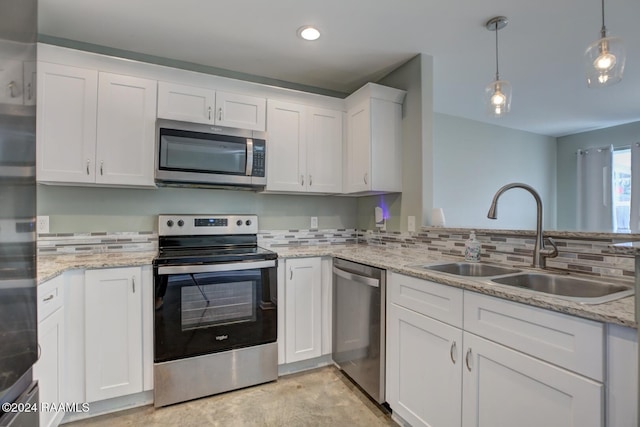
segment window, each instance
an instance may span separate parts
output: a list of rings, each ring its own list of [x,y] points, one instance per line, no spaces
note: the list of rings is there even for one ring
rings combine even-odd
[[[613,178],[612,183],[614,214],[614,230],[617,232],[629,232],[631,188],[631,148],[624,148],[622,149],[615,149],[613,153]]]

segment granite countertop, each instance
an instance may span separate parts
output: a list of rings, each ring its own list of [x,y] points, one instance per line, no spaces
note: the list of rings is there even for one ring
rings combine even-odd
[[[640,255],[640,241],[629,241],[631,242],[626,242],[614,244],[609,246],[609,247],[614,253],[628,255]]]
[[[351,245],[349,246],[331,246],[272,248],[283,258],[319,256],[332,256],[366,264],[411,276],[502,298],[593,320],[636,328],[634,297],[630,296],[607,303],[591,305],[579,303],[519,289],[505,285],[494,284],[485,278],[477,278],[458,276],[417,268],[411,266],[417,264],[438,264],[436,263],[462,261],[461,257],[447,256],[437,253],[422,252],[412,249],[387,249],[363,245]],[[630,285],[634,284],[629,280]]]
[[[598,321],[632,327],[636,327],[633,296],[606,303],[594,305],[582,304],[536,293],[529,292],[512,287],[493,284],[486,279],[457,276],[411,267],[416,264],[434,264],[444,262],[461,261],[460,257],[449,256],[436,252],[424,251],[408,248],[384,248],[365,245],[352,244],[350,245],[327,245],[315,246],[271,247],[282,258],[328,256],[337,257],[374,266],[395,272],[460,288],[478,292],[518,302]],[[158,252],[131,252],[78,255],[48,255],[38,257],[38,285],[68,270],[77,269],[88,269],[145,265],[150,265]]]
[[[84,254],[47,255],[38,257],[37,270],[37,279],[38,285],[59,275],[68,270],[79,269],[91,269],[115,267],[150,265],[157,254],[156,250],[148,252],[124,252],[116,253]]]

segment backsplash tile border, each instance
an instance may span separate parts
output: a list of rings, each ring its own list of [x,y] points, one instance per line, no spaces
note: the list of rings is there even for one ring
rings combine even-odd
[[[39,234],[37,237],[37,252],[39,256],[70,254],[93,254],[127,252],[140,252],[157,251],[158,247],[158,235],[154,232],[142,231],[144,232],[108,232],[54,233]]]

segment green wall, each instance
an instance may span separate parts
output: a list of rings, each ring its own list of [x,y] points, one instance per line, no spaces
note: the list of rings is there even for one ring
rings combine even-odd
[[[284,195],[255,193],[250,191],[241,191],[181,188],[137,189],[38,185],[38,215],[50,215],[50,233],[71,232],[118,231],[157,231],[157,214],[179,213],[184,214],[239,213],[258,214],[260,229],[310,229],[310,216],[318,216],[320,229],[333,228],[354,228],[356,224],[357,200],[349,197]]]
[[[556,225],[556,138],[531,133],[438,113],[434,117],[434,147],[433,151],[434,165],[434,206],[443,208],[447,226],[474,228],[536,229],[536,207],[534,198],[524,190],[518,189],[509,190],[500,198],[498,220],[488,220],[487,213],[493,197],[497,190],[507,183],[520,182],[530,185],[539,193],[543,201],[545,229],[554,229]]]

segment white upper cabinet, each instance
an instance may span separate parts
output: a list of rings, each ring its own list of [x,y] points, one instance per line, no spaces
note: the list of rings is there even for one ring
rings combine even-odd
[[[210,89],[160,81],[158,85],[158,107],[157,114],[158,118],[197,123],[211,124],[221,126],[261,131],[265,131],[266,99],[252,96],[216,91]]]
[[[267,191],[290,192],[337,193],[342,191],[342,133],[343,112],[334,110],[317,108],[294,103],[270,99],[268,103],[268,122],[267,130],[269,135],[267,161]]]
[[[402,105],[406,92],[404,91],[370,83],[346,98],[347,112],[347,133],[344,168],[345,181],[344,192],[365,194],[369,193],[402,192],[402,137],[401,133]]]
[[[213,90],[190,86],[159,81],[158,86],[158,106],[157,117],[161,118],[182,121],[197,123],[214,124],[214,119],[215,93]]]
[[[37,120],[37,180],[48,182],[83,183],[95,182],[95,161],[98,71],[43,62],[38,62]]]
[[[39,182],[115,185],[154,186],[153,167],[155,136],[156,81],[43,62],[39,62],[38,78],[37,127],[37,178]]]
[[[244,129],[260,131],[264,131],[266,126],[266,99],[258,97],[237,94],[217,91],[216,96],[215,110],[216,114],[215,121],[215,125]]]
[[[97,144],[97,163],[98,171],[95,182],[103,184],[154,186],[154,161],[156,105],[156,81],[107,73],[99,74]]]

